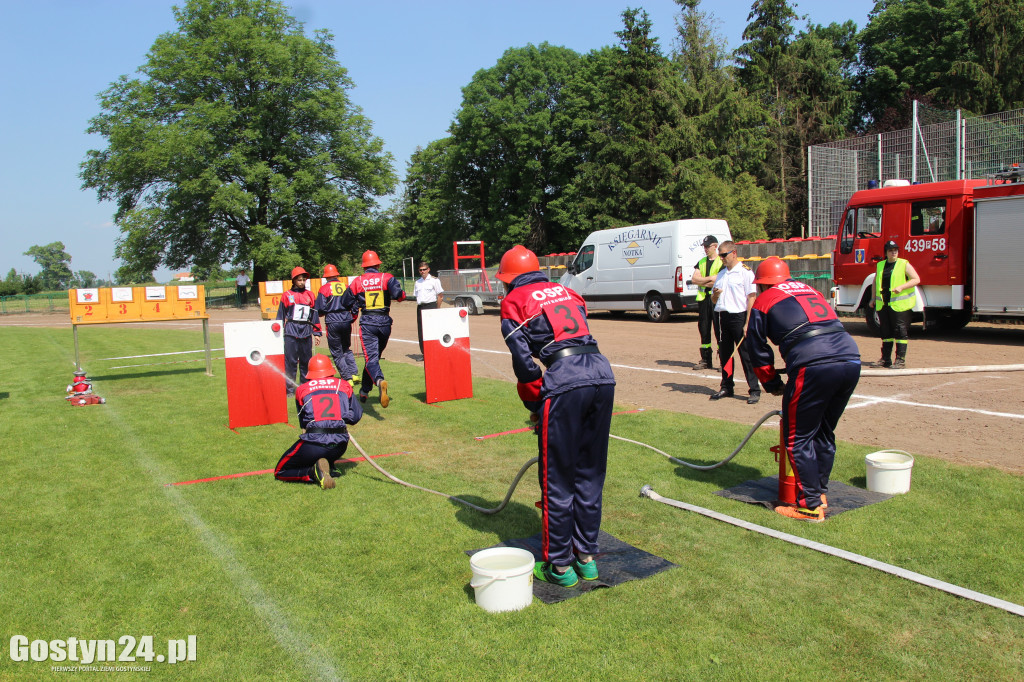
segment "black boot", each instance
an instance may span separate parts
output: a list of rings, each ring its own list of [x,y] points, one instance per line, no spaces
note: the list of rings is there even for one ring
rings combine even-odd
[[[892,357],[893,342],[883,342],[882,344],[881,357],[879,361],[875,363],[875,367],[887,368],[891,367],[892,363],[891,357]]]
[[[892,365],[892,369],[902,369],[906,367],[905,360],[907,349],[907,343],[900,343],[896,345],[896,356],[895,361]]]
[[[700,352],[701,360],[692,368],[696,370],[712,369],[711,356],[711,349],[706,347],[701,347]]]

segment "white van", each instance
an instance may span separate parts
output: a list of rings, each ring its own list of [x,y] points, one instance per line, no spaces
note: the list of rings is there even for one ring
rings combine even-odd
[[[645,311],[650,320],[664,322],[672,312],[696,311],[697,288],[689,279],[698,261],[705,256],[702,242],[707,235],[715,235],[721,242],[731,238],[727,221],[719,219],[689,219],[595,231],[587,237],[560,283],[577,291],[587,303],[589,309],[616,311]]]

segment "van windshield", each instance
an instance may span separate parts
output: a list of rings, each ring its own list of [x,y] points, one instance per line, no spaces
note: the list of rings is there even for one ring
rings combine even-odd
[[[573,264],[574,271],[578,273],[588,269],[594,264],[595,247],[592,245],[584,245],[579,251]]]

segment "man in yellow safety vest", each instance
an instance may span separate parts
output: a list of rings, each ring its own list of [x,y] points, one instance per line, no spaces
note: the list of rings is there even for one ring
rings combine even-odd
[[[905,367],[909,328],[912,320],[912,312],[916,302],[916,287],[921,281],[916,271],[906,259],[898,258],[899,246],[894,240],[888,240],[885,246],[886,259],[878,263],[875,281],[875,306],[878,314],[882,343],[882,356],[875,366],[901,369]],[[895,363],[891,358],[894,343],[896,347]]]
[[[712,358],[711,333],[713,327],[716,343],[720,343],[720,331],[718,321],[714,315],[714,303],[711,299],[711,288],[722,265],[722,260],[718,256],[718,239],[713,235],[708,235],[702,242],[706,255],[695,265],[695,269],[691,277],[692,283],[698,286],[698,292],[696,298],[698,305],[698,330],[700,337],[700,361],[692,369],[712,369]]]

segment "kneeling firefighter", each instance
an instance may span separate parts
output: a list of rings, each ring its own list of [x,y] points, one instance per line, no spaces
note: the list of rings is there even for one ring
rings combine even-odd
[[[352,387],[348,381],[335,378],[333,361],[325,355],[317,354],[310,361],[307,376],[308,381],[298,387],[295,397],[300,426],[305,432],[282,455],[274,471],[275,478],[282,481],[316,483],[324,490],[336,487],[331,474],[338,460],[344,457],[349,441],[348,425],[356,424],[362,417],[362,407],[354,396]]]

